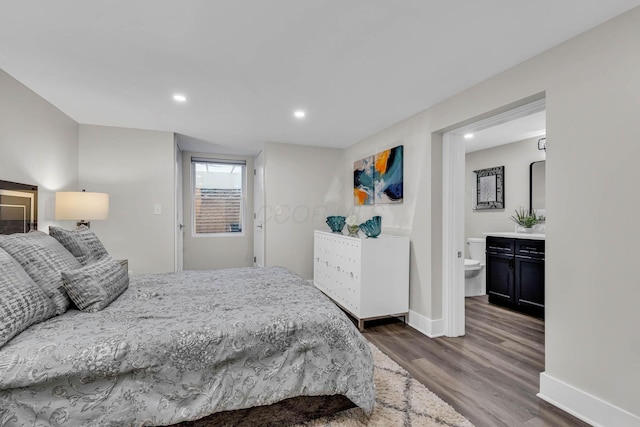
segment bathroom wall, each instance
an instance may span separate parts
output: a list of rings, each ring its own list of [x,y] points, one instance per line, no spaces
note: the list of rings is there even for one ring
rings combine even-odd
[[[515,214],[514,210],[523,207],[528,210],[529,204],[529,167],[532,162],[545,159],[546,151],[537,149],[537,142],[540,137],[536,137],[483,150],[467,153],[465,157],[466,161],[465,186],[465,238],[472,237],[483,237],[483,233],[494,231],[514,231],[515,223],[508,218]],[[473,171],[498,166],[505,166],[504,195],[505,209],[498,209],[474,210],[476,195],[476,175]],[[465,256],[469,256],[467,247]]]

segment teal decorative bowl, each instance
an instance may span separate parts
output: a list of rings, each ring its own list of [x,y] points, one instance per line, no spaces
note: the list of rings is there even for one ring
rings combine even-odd
[[[376,238],[381,232],[381,224],[382,220],[381,216],[374,216],[373,218],[366,221],[359,226],[359,227],[367,237]]]
[[[342,216],[330,216],[326,218],[326,222],[327,224],[334,233],[341,233],[345,225],[346,217]]]

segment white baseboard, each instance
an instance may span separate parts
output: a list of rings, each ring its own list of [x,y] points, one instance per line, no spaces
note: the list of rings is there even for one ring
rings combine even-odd
[[[410,310],[407,322],[409,325],[423,334],[431,338],[439,337],[444,335],[444,325],[442,319],[433,320],[422,315],[414,311]]]
[[[585,392],[542,372],[540,375],[540,393],[537,394],[538,397],[567,412],[587,423],[597,427],[606,427],[610,426],[623,427],[636,427],[640,426],[640,417]]]

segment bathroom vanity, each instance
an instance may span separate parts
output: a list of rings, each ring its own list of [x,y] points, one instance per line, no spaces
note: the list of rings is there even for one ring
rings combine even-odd
[[[486,286],[489,302],[539,317],[544,317],[544,302],[545,236],[541,234],[513,233],[506,232],[502,233],[486,233]]]

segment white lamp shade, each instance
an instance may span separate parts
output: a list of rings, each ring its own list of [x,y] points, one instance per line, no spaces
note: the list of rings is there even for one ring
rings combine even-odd
[[[105,193],[85,192],[56,192],[55,201],[55,216],[56,220],[105,220],[108,218],[109,204],[109,195]]]

